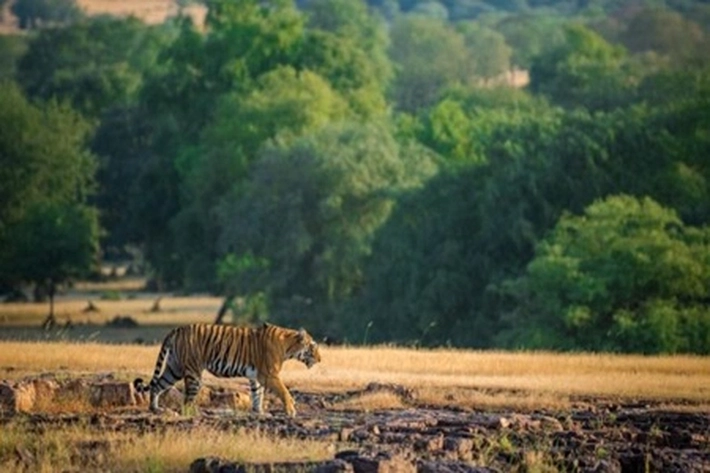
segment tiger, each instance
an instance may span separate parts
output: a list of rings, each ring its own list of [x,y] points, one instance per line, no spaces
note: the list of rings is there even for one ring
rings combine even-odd
[[[201,387],[201,375],[205,369],[217,377],[245,377],[249,380],[252,410],[262,415],[265,386],[278,395],[288,416],[293,417],[297,414],[293,398],[279,376],[284,361],[294,359],[304,363],[309,369],[321,360],[319,346],[303,328],[296,330],[265,323],[257,327],[204,324],[195,324],[178,327],[170,331],[163,340],[157,359],[152,379],[147,386],[140,377],[132,381],[136,392],[141,393],[150,392],[150,411],[161,412],[158,401],[161,394],[183,378],[185,387],[183,408],[193,408],[195,399]]]

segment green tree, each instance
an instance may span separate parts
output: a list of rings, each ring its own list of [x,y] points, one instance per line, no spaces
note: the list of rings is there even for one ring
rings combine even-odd
[[[391,97],[398,109],[407,112],[412,112],[435,103],[444,88],[468,81],[472,74],[472,65],[466,46],[464,37],[445,22],[414,16],[407,16],[396,21],[392,26],[390,56],[396,68],[397,72],[392,86]]]
[[[623,68],[625,55],[624,50],[608,43],[594,32],[580,25],[572,25],[565,28],[565,42],[560,46],[538,57],[533,63],[530,70],[530,88],[533,92],[545,95],[558,104],[569,107],[585,106],[591,109],[612,109],[627,102],[631,89],[633,77],[629,77],[629,71]]]
[[[41,30],[29,43],[27,52],[18,63],[17,79],[29,96],[45,100],[55,98],[69,101],[75,109],[95,118],[112,106],[125,106],[135,103],[145,75],[155,64],[159,52],[169,39],[164,31],[157,27],[148,27],[135,18],[121,19],[110,17],[97,17],[66,27]]]
[[[132,217],[128,198],[138,178],[142,163],[150,150],[149,131],[153,129],[152,121],[146,111],[138,107],[139,98],[145,77],[155,72],[158,54],[176,35],[166,26],[148,26],[134,18],[94,17],[68,27],[43,29],[30,40],[28,50],[18,66],[18,77],[28,96],[43,100],[55,99],[70,102],[74,108],[98,123],[97,133],[91,143],[92,151],[98,156],[98,192],[94,201],[99,208],[102,227],[106,229],[103,242],[109,247],[120,247],[129,241],[129,222]]]
[[[464,35],[466,46],[468,47],[472,61],[472,68],[475,76],[486,81],[497,78],[511,69],[511,60],[512,50],[507,44],[504,36],[500,33],[492,29],[482,26],[477,22],[465,22],[457,25],[458,30]]]
[[[500,124],[510,122],[512,118],[525,116],[533,112],[539,112],[543,117],[547,112],[549,107],[522,89],[512,89],[508,87],[489,88],[471,87],[449,88],[444,94],[441,101],[419,116],[418,127],[415,135],[421,142],[435,150],[449,161],[461,164],[485,163],[487,159],[485,152],[490,145],[490,131]]]
[[[638,12],[629,22],[626,29],[620,36],[621,43],[632,53],[641,53],[654,52],[680,63],[686,62],[690,59],[698,56],[702,47],[707,46],[703,43],[705,35],[699,25],[685,18],[678,13],[668,10],[647,8]]]
[[[685,226],[676,213],[648,198],[638,199],[626,196],[617,196],[596,202],[587,208],[583,216],[564,215],[550,235],[542,241],[523,278],[508,284],[520,304],[512,316],[513,334],[510,344],[524,347],[627,351],[650,353],[710,352],[710,316],[704,306],[710,292],[710,252],[708,246],[710,232]],[[697,328],[702,332],[688,337]]]
[[[297,67],[302,70],[312,71],[326,79],[331,87],[346,99],[355,114],[366,119],[372,118],[386,114],[388,110],[385,95],[385,85],[377,80],[376,66],[366,52],[350,39],[340,37],[332,33],[317,30],[307,32],[304,41]]]
[[[27,49],[27,40],[25,36],[21,35],[4,34],[0,36],[0,81],[13,81],[16,77],[17,64],[22,56],[24,55]]]
[[[191,196],[182,194],[190,187],[183,181],[199,148],[204,129],[214,118],[220,102],[228,95],[248,95],[261,75],[278,67],[292,65],[296,62],[303,35],[303,19],[290,1],[262,2],[255,0],[212,0],[206,2],[208,12],[204,31],[199,30],[188,17],[179,18],[176,23],[179,30],[177,38],[159,57],[157,72],[150,75],[141,91],[140,106],[146,113],[153,128],[149,158],[142,167],[131,208],[139,238],[144,242],[146,259],[153,269],[155,280],[164,286],[182,284],[185,279],[185,262],[179,256],[179,250],[173,221],[190,204]]]
[[[67,107],[53,103],[33,105],[27,101],[17,86],[5,82],[0,88],[0,281],[11,286],[26,282],[49,284],[50,288],[89,268],[87,252],[95,253],[98,235],[95,211],[85,205],[92,192],[95,167],[94,157],[86,150],[87,138],[91,128],[78,114]]]
[[[146,192],[140,188],[141,178],[146,170],[145,166],[153,156],[151,152],[155,129],[147,114],[137,106],[113,107],[101,114],[100,123],[91,142],[91,148],[97,157],[98,167],[96,175],[97,190],[92,200],[99,210],[101,226],[105,231],[102,235],[102,249],[107,252],[123,252],[128,245],[137,245],[142,242],[141,237],[142,232],[135,223],[135,204],[146,196]]]
[[[288,65],[293,63],[303,34],[303,17],[295,7],[292,0],[272,0],[268,5],[256,0],[207,0],[208,12],[205,22],[209,32],[205,44],[205,68],[200,68],[210,80],[216,79],[228,90],[239,88],[247,91],[253,80],[262,74],[280,65]]]
[[[453,344],[459,346],[491,347],[496,345],[496,334],[506,326],[499,315],[508,308],[500,290],[502,282],[521,273],[534,255],[535,244],[552,228],[565,210],[580,212],[595,199],[623,190],[640,194],[646,192],[661,195],[666,184],[660,177],[673,168],[669,152],[651,138],[669,135],[647,115],[637,113],[593,114],[582,111],[568,112],[529,98],[478,94],[453,93],[423,118],[418,136],[447,157],[449,170],[420,189],[399,199],[393,215],[378,233],[366,271],[367,284],[355,310],[371,314],[376,341],[416,342],[428,345]],[[352,327],[351,333],[361,334],[365,326]],[[638,174],[643,161],[646,174]]]
[[[259,79],[257,87],[245,97],[237,93],[225,97],[220,105],[213,123],[204,130],[200,145],[194,150],[188,150],[180,156],[179,169],[184,185],[183,194],[187,197],[184,208],[174,220],[177,248],[186,264],[187,285],[213,285],[217,275],[215,268],[217,261],[215,246],[219,228],[214,216],[215,208],[226,195],[241,186],[258,157],[259,150],[266,141],[275,138],[287,142],[304,133],[314,131],[331,122],[337,122],[351,114],[347,104],[318,74],[307,71],[299,73],[288,66],[265,74]]]
[[[372,124],[331,126],[287,144],[275,145],[266,149],[254,168],[246,193],[226,202],[220,213],[224,230],[220,239],[223,254],[245,255],[251,254],[267,263],[262,266],[264,286],[259,289],[267,293],[272,303],[272,315],[278,319],[308,321],[310,326],[323,330],[331,329],[338,322],[333,319],[334,305],[359,291],[363,283],[363,261],[370,251],[370,243],[374,234],[390,214],[397,191],[417,186],[436,171],[433,157],[423,149],[412,145],[399,145],[385,127]]]
[[[564,19],[551,15],[523,13],[525,14],[510,15],[505,17],[495,25],[495,29],[504,35],[506,42],[512,49],[512,54],[511,63],[521,69],[529,69],[536,58],[559,46],[565,42],[564,26]]]
[[[366,4],[361,0],[318,0],[308,2],[305,12],[307,16],[307,27],[298,64],[300,68],[304,68],[317,72],[329,81],[333,88],[347,98],[356,112],[364,117],[382,113],[386,110],[385,91],[392,78],[392,65],[387,55],[388,37],[384,22],[378,17],[368,12]]]
[[[313,0],[308,3],[306,10],[308,28],[332,33],[343,39],[349,39],[365,52],[372,62],[372,71],[373,79],[379,83],[386,85],[392,77],[392,67],[387,56],[387,49],[389,42],[386,25],[381,18],[368,11],[366,3],[362,0]]]
[[[75,22],[83,16],[83,12],[78,6],[75,0],[15,0],[11,8],[12,13],[18,18],[20,28],[25,29],[30,29],[45,26],[56,26]]]
[[[4,276],[14,283],[30,283],[47,288],[50,301],[49,321],[54,322],[54,296],[58,286],[77,278],[86,276],[97,267],[99,244],[99,234],[98,215],[95,209],[80,204],[48,203],[30,207],[22,219],[8,228],[3,241],[7,248],[0,255]]]
[[[92,192],[95,160],[85,147],[91,128],[83,118],[68,107],[51,102],[43,105],[30,104],[14,83],[3,83],[0,87],[0,230],[23,218],[28,208],[36,204],[55,202],[69,203],[78,201],[83,203]]]

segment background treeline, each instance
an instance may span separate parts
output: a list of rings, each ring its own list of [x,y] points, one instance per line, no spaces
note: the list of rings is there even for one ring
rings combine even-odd
[[[649,1],[459,0],[434,1],[278,0],[208,0],[201,2],[207,10],[204,25],[183,14],[157,25],[104,16],[85,17],[71,0],[46,0],[28,16],[18,0],[11,7],[24,31],[0,37],[0,245],[0,279],[6,292],[29,282],[48,289],[90,272],[100,260],[139,253],[152,286],[161,290],[208,291],[225,296],[240,317],[308,327],[312,332],[352,343],[388,342],[427,345],[710,354],[710,3],[690,0]],[[510,82],[529,72],[529,84],[519,88]]]

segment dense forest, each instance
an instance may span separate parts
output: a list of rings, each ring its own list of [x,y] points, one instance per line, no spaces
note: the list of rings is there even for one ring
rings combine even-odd
[[[18,32],[0,36],[0,284],[7,295],[29,284],[52,292],[73,279],[92,276],[100,263],[132,257],[154,289],[223,295],[240,321],[270,320],[350,343],[393,343],[426,346],[710,354],[710,3],[704,0],[301,0],[227,0],[179,1],[180,13],[161,24],[145,24],[135,18],[85,15],[73,0],[0,0],[0,6],[18,18]],[[199,24],[182,10],[192,3],[203,3],[207,16]]]

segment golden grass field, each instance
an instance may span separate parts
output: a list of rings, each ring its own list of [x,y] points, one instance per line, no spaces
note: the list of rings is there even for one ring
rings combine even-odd
[[[567,408],[573,398],[589,396],[617,399],[640,399],[689,404],[710,410],[710,360],[706,357],[680,356],[654,357],[589,354],[515,353],[494,351],[438,350],[416,350],[392,347],[322,347],[323,362],[309,371],[294,361],[285,364],[283,376],[286,383],[303,390],[336,391],[361,387],[371,382],[391,382],[417,389],[419,400],[434,404],[455,403],[471,407],[531,407]],[[144,377],[152,373],[159,346],[107,345],[91,343],[72,343],[16,342],[0,342],[0,378],[14,378],[50,372],[67,374],[112,373],[127,379],[140,375]],[[214,383],[237,383],[241,381],[213,379]]]
[[[286,382],[305,390],[337,390],[357,388],[372,382],[393,382],[418,389],[420,398],[437,405],[445,399],[473,407],[482,405],[517,407],[566,407],[572,398],[595,396],[659,400],[710,406],[710,357],[692,356],[656,356],[455,350],[449,349],[414,349],[385,346],[370,347],[322,347],[324,361],[309,371],[294,362],[286,363],[284,377]],[[56,299],[55,310],[58,323],[73,322],[103,329],[102,324],[118,315],[128,315],[142,325],[169,327],[187,323],[212,321],[223,300],[217,297],[199,296],[183,297],[140,292],[144,282],[140,279],[124,279],[113,283],[81,283]],[[50,372],[111,372],[127,378],[151,374],[159,345],[152,346],[62,342],[56,343],[4,341],[0,343],[0,379]],[[0,305],[0,335],[17,327],[39,327],[48,312],[48,303],[6,303]],[[83,312],[90,300],[100,312]],[[160,312],[151,312],[152,305],[160,296]],[[140,333],[140,327],[131,330]]]

